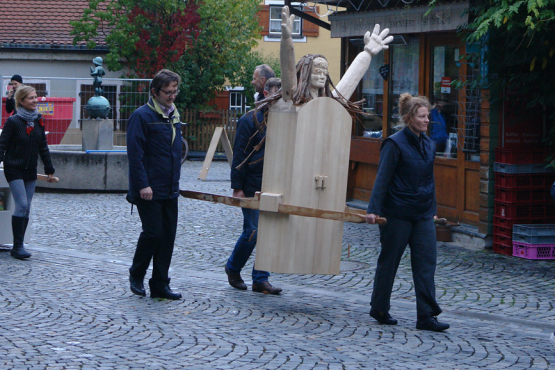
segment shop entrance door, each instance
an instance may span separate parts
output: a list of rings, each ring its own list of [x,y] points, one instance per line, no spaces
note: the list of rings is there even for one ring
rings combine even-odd
[[[429,135],[436,143],[435,180],[439,216],[470,224],[477,225],[479,220],[479,110],[464,83],[473,72],[473,65],[464,57],[465,47],[454,34],[436,35],[424,35],[425,60],[424,73],[424,94],[429,97],[433,107],[430,117]],[[452,84],[456,81],[461,83],[456,87]],[[468,118],[477,114],[478,119]]]

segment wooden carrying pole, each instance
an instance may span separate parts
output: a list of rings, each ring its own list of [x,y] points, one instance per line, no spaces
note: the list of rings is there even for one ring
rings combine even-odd
[[[48,181],[48,175],[41,174],[37,174],[37,179],[40,180],[44,181]],[[56,183],[59,182],[59,178],[57,177],[52,177],[53,181],[51,181]]]
[[[205,180],[210,166],[213,160],[216,150],[219,141],[221,141],[229,164],[231,166],[233,158],[233,153],[231,145],[229,139],[225,130],[221,127],[217,127],[214,132],[213,136],[204,161],[202,167],[198,180]]]
[[[311,217],[356,223],[362,223],[366,220],[364,211],[347,209],[343,212],[318,209],[293,205],[277,204],[277,213],[308,217]],[[180,194],[187,198],[206,201],[244,208],[261,210],[261,204],[260,197],[265,195],[257,193],[257,196],[253,198],[239,198],[213,194],[186,190],[180,190]],[[388,221],[384,218],[378,217],[375,223],[384,224]]]

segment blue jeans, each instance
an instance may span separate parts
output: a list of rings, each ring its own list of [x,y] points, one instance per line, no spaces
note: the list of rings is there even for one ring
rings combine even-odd
[[[15,204],[15,208],[13,216],[20,217],[29,218],[31,206],[31,202],[34,195],[35,191],[36,180],[29,181],[25,181],[21,179],[17,179],[9,182],[9,186],[13,196]]]
[[[257,210],[242,208],[244,218],[243,231],[237,242],[233,251],[226,264],[228,271],[235,273],[240,273],[253,251],[256,245],[258,224],[259,215],[259,211]],[[267,281],[269,277],[269,272],[256,270],[253,266],[252,275],[253,283],[259,283]]]

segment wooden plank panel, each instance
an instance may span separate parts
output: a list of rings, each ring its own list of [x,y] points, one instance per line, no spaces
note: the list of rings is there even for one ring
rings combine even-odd
[[[377,173],[378,166],[374,164],[364,164],[360,163],[358,170],[355,175],[355,188],[359,188],[366,189],[370,191],[372,190],[374,185]]]
[[[453,165],[445,163],[436,163],[434,166],[434,174],[436,189],[436,198],[438,206],[452,207],[456,207],[458,195],[457,188],[457,168]]]
[[[480,175],[478,170],[472,169],[467,169],[465,173],[465,211],[478,212],[479,210],[479,203],[480,195],[479,191]]]
[[[279,101],[270,111],[268,116],[263,177],[262,186],[262,192],[266,192],[283,194],[285,204],[290,204],[292,171],[295,152],[295,137],[297,122],[297,113],[295,108],[290,105],[280,105]],[[273,214],[266,212],[260,212],[255,267],[260,270],[273,271],[277,269],[280,264],[280,249],[275,247],[280,239],[288,236],[288,227],[291,216],[283,214]]]
[[[371,191],[364,189],[355,188],[354,191],[353,195],[353,199],[369,202],[370,197],[371,195]]]
[[[318,98],[308,103],[296,113],[270,112],[266,145],[262,192],[268,192],[284,194],[284,203],[315,208],[341,211],[345,209],[351,123],[350,115],[346,111],[336,100],[327,98]],[[285,216],[262,211],[260,215],[256,260],[256,269],[285,273],[324,274],[339,274],[343,229],[343,222],[339,221],[322,220],[296,216]],[[324,176],[324,189],[316,189],[315,176]]]
[[[379,156],[381,145],[381,140],[375,139],[367,139],[353,138],[351,141],[351,145],[350,160],[355,162],[366,163],[379,164]]]

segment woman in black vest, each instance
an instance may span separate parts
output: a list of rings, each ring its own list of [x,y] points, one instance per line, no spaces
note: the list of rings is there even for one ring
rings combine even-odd
[[[382,144],[378,170],[366,216],[366,221],[371,224],[375,223],[377,215],[387,218],[387,225],[380,225],[381,251],[378,260],[373,289],[370,315],[381,324],[396,325],[397,321],[389,314],[391,294],[396,273],[407,244],[411,249],[411,263],[417,303],[417,319],[416,328],[422,330],[441,331],[449,328],[449,324],[438,322],[436,316],[442,312],[436,301],[434,276],[436,267],[436,235],[434,221],[437,217],[437,211],[433,170],[435,151],[435,144],[426,134],[431,106],[426,97],[415,97],[407,93],[401,95],[399,103],[399,112],[406,127],[386,139]]]
[[[32,198],[34,194],[37,177],[37,160],[39,154],[43,162],[45,172],[48,176],[48,181],[53,182],[54,168],[52,164],[46,138],[43,117],[38,113],[37,106],[38,100],[36,91],[33,87],[22,85],[17,90],[15,98],[17,113],[7,119],[0,136],[0,163],[4,162],[4,174],[8,182],[14,199],[15,209],[12,218],[13,246],[11,254],[14,258],[21,259],[29,258],[31,254],[25,250],[23,243],[26,229],[28,224]]]

